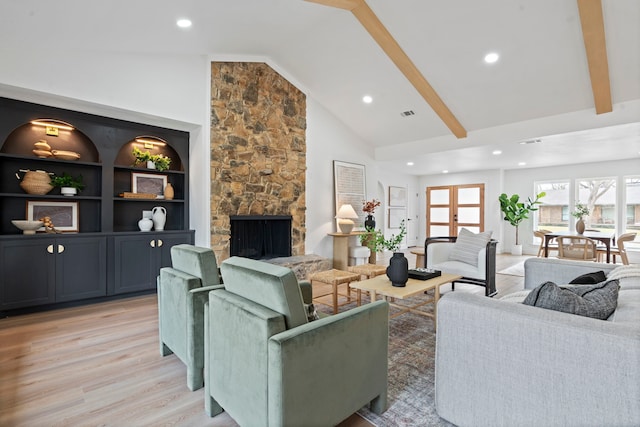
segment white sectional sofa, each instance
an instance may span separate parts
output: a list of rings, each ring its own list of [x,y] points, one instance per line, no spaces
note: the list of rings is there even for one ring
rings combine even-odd
[[[640,426],[640,272],[624,266],[627,277],[620,278],[617,310],[605,321],[521,304],[512,298],[503,300],[460,292],[452,292],[441,298],[438,308],[435,377],[436,409],[441,417],[459,426]],[[547,281],[563,284],[584,273],[602,270],[609,276],[623,271],[612,272],[615,265],[539,258],[530,258],[525,263],[525,289],[530,290]]]

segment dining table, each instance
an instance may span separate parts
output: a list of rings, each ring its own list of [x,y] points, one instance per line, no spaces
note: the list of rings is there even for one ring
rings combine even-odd
[[[606,248],[606,262],[610,264],[610,253],[611,247],[615,242],[615,232],[588,231],[584,231],[581,235],[575,232],[567,231],[552,231],[544,234],[544,256],[548,258],[548,246],[550,241],[554,238],[566,236],[578,236],[585,237],[602,242]]]

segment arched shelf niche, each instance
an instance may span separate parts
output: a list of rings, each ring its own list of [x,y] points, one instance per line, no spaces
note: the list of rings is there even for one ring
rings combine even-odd
[[[79,154],[79,161],[86,162],[100,163],[101,162],[99,153],[93,141],[81,131],[70,124],[60,120],[43,118],[44,119],[35,119],[16,128],[8,135],[0,150],[1,153],[16,155],[41,157],[32,152],[36,148],[34,144],[42,140],[46,141],[52,150],[73,152]],[[52,159],[56,157],[51,156]]]
[[[116,157],[114,164],[118,166],[131,167],[135,165],[135,158],[133,154],[133,149],[136,148],[142,151],[148,151],[152,156],[160,154],[171,159],[169,166],[169,171],[184,171],[183,165],[179,155],[175,149],[169,143],[160,137],[148,135],[141,135],[136,137],[132,140],[122,145]],[[141,167],[145,167],[143,164]]]

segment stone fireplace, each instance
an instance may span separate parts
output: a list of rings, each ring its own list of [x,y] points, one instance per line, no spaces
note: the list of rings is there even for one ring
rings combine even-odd
[[[231,255],[231,216],[285,216],[291,218],[290,234],[291,244],[291,256],[304,255],[305,228],[306,118],[306,95],[264,63],[245,63],[211,62],[211,184],[211,244],[219,263]]]

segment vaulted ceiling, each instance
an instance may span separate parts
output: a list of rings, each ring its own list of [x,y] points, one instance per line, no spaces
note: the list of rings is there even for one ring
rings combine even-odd
[[[90,2],[78,0],[1,2],[0,9],[0,49],[31,49],[47,44],[73,49],[111,52],[210,55],[221,58],[267,58],[293,76],[304,90],[373,147],[377,158],[394,170],[416,174],[439,173],[444,167],[452,172],[474,169],[517,167],[519,160],[530,166],[638,157],[640,146],[640,117],[631,120],[623,111],[640,111],[640,2],[636,0],[602,0],[601,8],[598,0],[461,0],[439,1],[413,0],[234,0],[151,0]],[[592,46],[595,56],[602,53],[597,34],[582,30],[579,1],[588,9],[583,24],[601,9],[605,37],[608,79],[602,77],[602,61],[591,63],[584,45]],[[592,75],[609,81],[613,113],[596,114],[596,107],[604,108],[601,82],[592,88]],[[411,78],[413,72],[426,81],[447,111],[435,106]],[[174,26],[178,17],[189,17],[194,25],[187,31]],[[399,61],[388,55],[389,43],[396,43],[403,55]],[[486,64],[482,58],[491,51],[501,55],[495,64]],[[360,15],[352,10],[365,4],[375,19]],[[520,145],[521,140],[542,139],[538,144]],[[371,95],[373,103],[363,104],[362,96]],[[583,157],[575,158],[575,144],[580,147]],[[408,75],[402,61],[415,67]],[[555,130],[576,133],[557,136]],[[490,154],[501,149],[502,156]],[[415,165],[405,166],[410,159]]]

